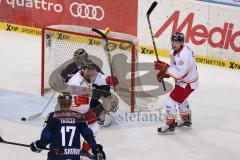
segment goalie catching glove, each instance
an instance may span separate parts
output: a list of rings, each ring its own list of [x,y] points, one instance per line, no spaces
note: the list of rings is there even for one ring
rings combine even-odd
[[[155,70],[159,70],[159,73],[157,75],[157,79],[159,82],[160,84],[162,82],[163,78],[167,78],[171,77],[167,74],[166,73],[167,70],[169,66],[167,63],[160,61],[156,61],[154,62]]]
[[[107,97],[103,97],[103,104],[102,102],[103,107],[107,113],[110,112],[116,112],[118,109],[118,99],[114,96],[109,96]]]

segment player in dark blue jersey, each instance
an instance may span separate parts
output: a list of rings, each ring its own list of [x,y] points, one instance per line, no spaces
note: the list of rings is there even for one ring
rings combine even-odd
[[[100,144],[96,144],[96,142],[91,129],[89,129],[83,115],[77,112],[69,110],[72,103],[72,96],[67,92],[62,92],[58,97],[58,103],[61,109],[60,111],[56,111],[49,114],[47,120],[45,121],[44,128],[42,131],[40,140],[35,141],[30,144],[32,152],[39,152],[43,149],[49,144],[49,148],[50,150],[48,154],[48,160],[80,160],[80,152],[81,148],[80,133],[91,147],[96,160],[105,160],[105,154],[103,148]]]

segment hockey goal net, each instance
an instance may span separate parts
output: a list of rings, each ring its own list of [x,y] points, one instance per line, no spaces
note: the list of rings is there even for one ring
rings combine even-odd
[[[110,69],[109,65],[108,58],[104,49],[103,44],[103,37],[92,31],[91,28],[87,28],[78,26],[60,25],[56,25],[43,29],[42,44],[42,67],[41,90],[41,95],[45,94],[46,90],[50,89],[49,84],[49,78],[52,72],[61,65],[68,60],[72,59],[74,53],[77,49],[82,48],[86,50],[89,55],[90,59],[101,68],[105,75],[110,75]],[[131,35],[114,32],[110,32],[108,35],[109,47],[112,60],[113,75],[118,77],[119,83],[116,87],[117,94],[125,97],[125,102],[131,106],[131,113],[135,110],[136,103],[135,92],[134,93],[136,80],[135,77],[136,72],[137,50],[137,38]]]

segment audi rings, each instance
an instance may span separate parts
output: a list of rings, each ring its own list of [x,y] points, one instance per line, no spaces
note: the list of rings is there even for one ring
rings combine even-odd
[[[70,14],[71,12],[72,16],[77,17],[90,19],[90,20],[94,19],[98,21],[101,21],[104,17],[104,12],[103,8],[99,6],[95,6],[83,3],[73,2],[70,6]]]

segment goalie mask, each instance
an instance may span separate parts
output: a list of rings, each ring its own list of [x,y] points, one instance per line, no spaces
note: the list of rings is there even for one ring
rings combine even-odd
[[[58,104],[59,104],[61,109],[69,109],[70,105],[71,107],[72,101],[72,97],[70,93],[68,92],[63,92],[59,94],[58,99]]]
[[[83,49],[79,49],[74,52],[74,57],[73,58],[76,64],[78,65],[82,65],[87,63],[88,59],[88,53]]]

